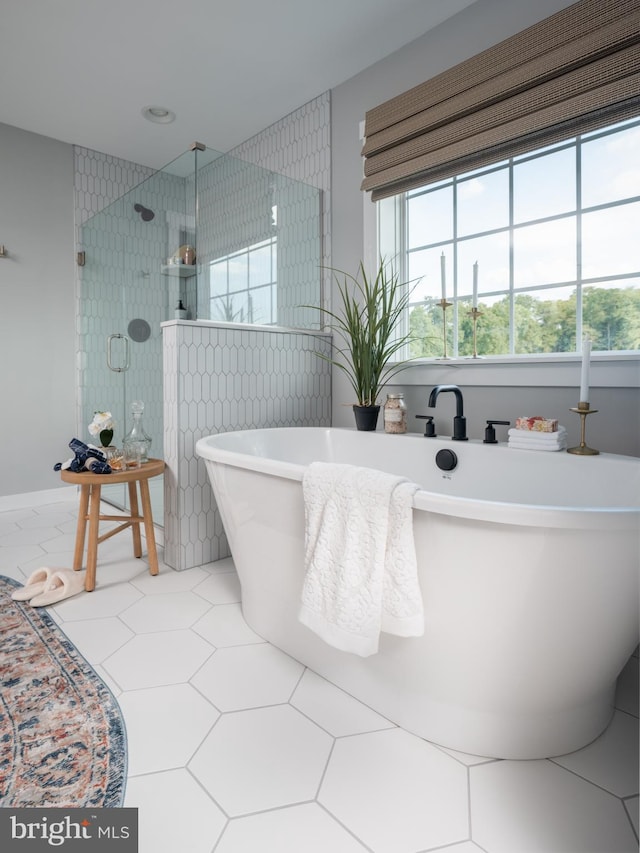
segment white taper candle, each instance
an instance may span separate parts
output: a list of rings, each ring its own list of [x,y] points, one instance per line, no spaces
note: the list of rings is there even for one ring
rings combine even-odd
[[[473,266],[473,308],[477,308],[478,300],[478,262],[476,261]]]
[[[446,302],[446,266],[445,255],[442,251],[441,258],[441,288],[442,300]]]
[[[589,338],[585,338],[582,343],[582,356],[581,377],[579,402],[588,402],[589,398],[589,380],[590,358],[592,342]]]

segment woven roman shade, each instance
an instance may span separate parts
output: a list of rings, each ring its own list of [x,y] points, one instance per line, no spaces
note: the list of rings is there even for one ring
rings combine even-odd
[[[372,201],[471,170],[640,114],[640,0],[582,0],[425,82],[365,113],[365,176],[361,189],[372,192]]]

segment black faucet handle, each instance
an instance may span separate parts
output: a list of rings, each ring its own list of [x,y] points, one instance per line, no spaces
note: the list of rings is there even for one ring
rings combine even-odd
[[[485,435],[483,443],[498,443],[496,437],[495,432],[494,425],[504,425],[509,426],[511,421],[499,420],[486,420],[487,426],[485,429]]]
[[[426,419],[424,437],[436,437],[435,428],[433,421],[434,416],[430,415],[416,415],[415,417],[418,419]]]

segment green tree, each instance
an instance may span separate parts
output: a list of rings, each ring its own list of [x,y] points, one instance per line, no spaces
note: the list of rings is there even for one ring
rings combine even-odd
[[[576,295],[574,291],[570,298],[565,300],[536,300],[542,340],[540,352],[550,353],[557,352],[572,352],[576,350]]]
[[[640,290],[615,288],[609,289],[590,287],[585,289],[583,299],[583,327],[590,336],[596,350],[615,350],[640,349]]]
[[[443,355],[442,309],[434,303],[425,302],[412,308],[409,317],[409,327],[411,336],[410,349],[410,358],[434,358]],[[451,331],[449,331],[448,347],[451,346]]]
[[[509,298],[506,297],[490,306],[487,306],[480,302],[477,307],[480,312],[476,326],[476,335],[477,351],[479,355],[495,355],[509,353]],[[459,334],[461,343],[464,342],[465,351],[460,354],[467,355],[473,355],[473,322],[469,312],[466,308],[461,313]]]
[[[567,299],[541,299],[529,294],[518,294],[514,297],[515,335],[515,351],[520,354],[576,352],[576,307],[577,295],[575,289]],[[583,293],[583,329],[591,337],[595,351],[640,350],[640,289],[586,287]],[[510,297],[506,296],[491,305],[479,304],[479,314],[476,327],[477,354],[482,355],[500,355],[509,353]],[[443,351],[442,308],[433,300],[413,308],[410,315],[410,328],[414,338],[411,351],[412,357],[431,358],[441,356]],[[473,355],[473,322],[467,301],[458,303],[458,354],[463,357]],[[447,346],[450,355],[452,351],[452,329],[450,325],[453,312],[451,308],[447,311],[448,331]]]

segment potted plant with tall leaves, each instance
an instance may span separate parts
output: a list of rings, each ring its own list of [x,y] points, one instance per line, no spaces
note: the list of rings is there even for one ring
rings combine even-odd
[[[321,313],[330,319],[328,323],[334,335],[332,356],[319,355],[344,372],[356,396],[356,402],[353,406],[357,429],[375,431],[379,413],[378,397],[385,384],[406,365],[407,361],[394,359],[410,339],[411,334],[397,334],[397,327],[408,305],[411,289],[393,270],[390,264],[381,259],[374,276],[367,274],[362,261],[355,276],[333,269],[340,304],[335,311],[321,308]]]

